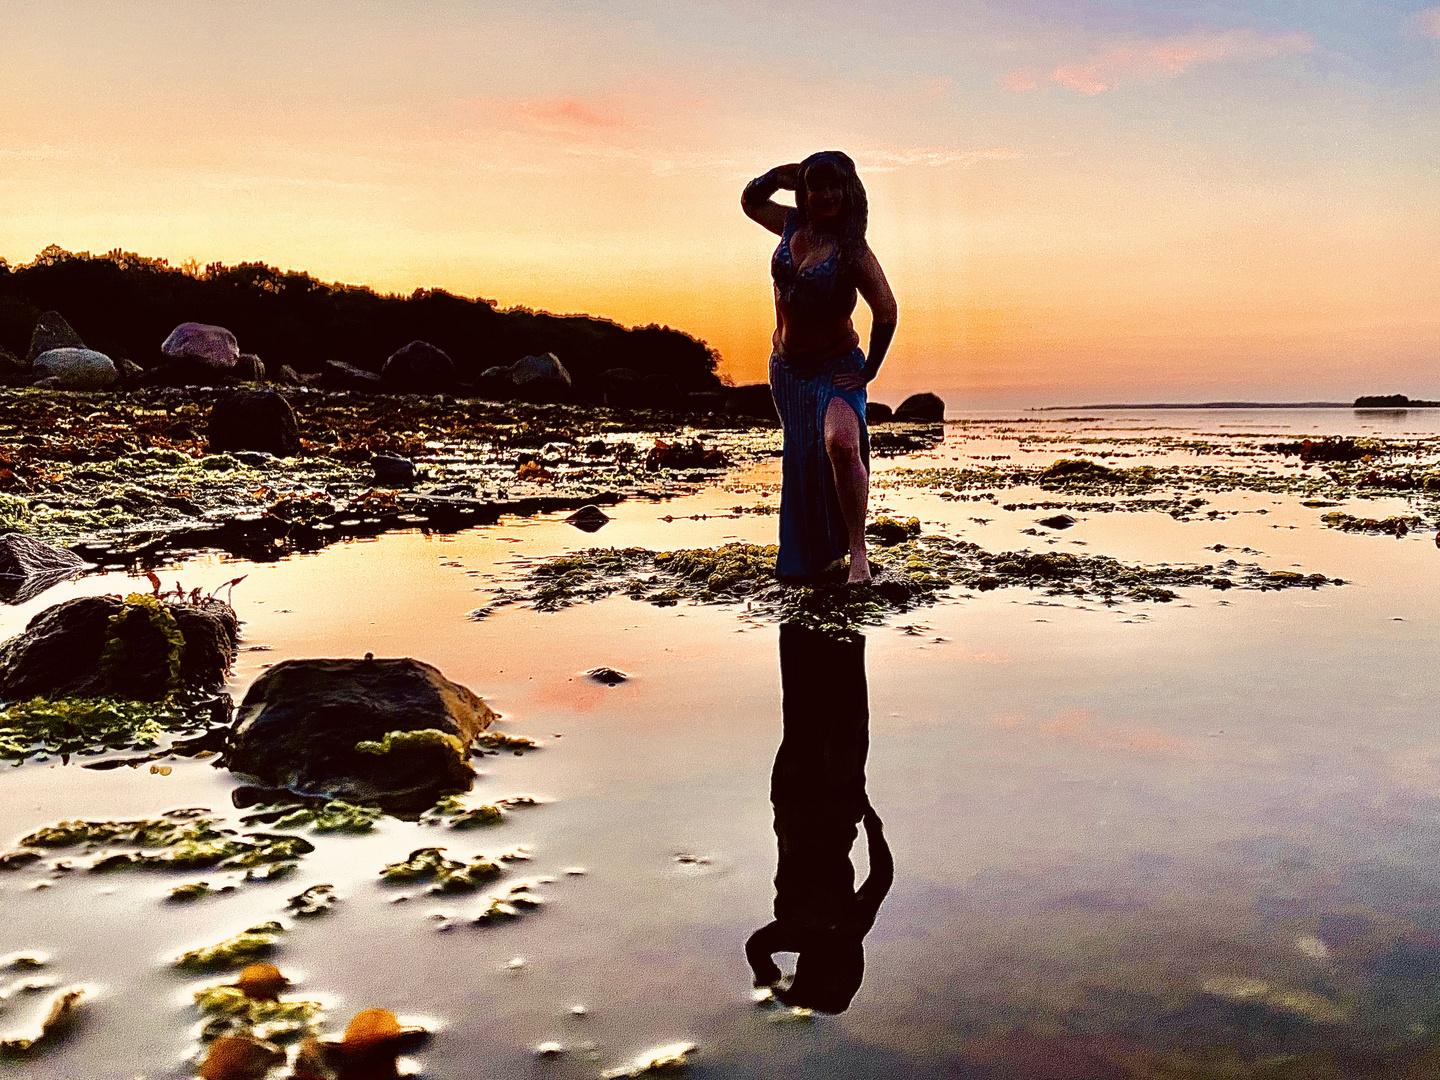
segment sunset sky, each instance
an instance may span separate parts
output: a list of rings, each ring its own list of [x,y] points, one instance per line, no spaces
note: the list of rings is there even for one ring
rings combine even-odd
[[[47,244],[213,261],[257,260],[392,291],[431,286],[559,312],[586,311],[628,323],[670,323],[709,341],[736,382],[761,380],[773,321],[767,263],[774,239],[739,213],[738,192],[750,176],[818,149],[843,148],[859,162],[871,201],[870,239],[900,299],[900,332],[874,394],[890,401],[915,388],[943,389],[953,406],[1032,405],[1103,400],[1344,399],[1369,391],[1440,397],[1440,7],[1359,0],[1028,2],[797,0],[588,0],[398,3],[3,0],[0,28],[0,256],[23,263]]]

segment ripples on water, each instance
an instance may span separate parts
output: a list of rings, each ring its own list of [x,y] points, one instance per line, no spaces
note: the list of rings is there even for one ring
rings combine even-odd
[[[1320,572],[1353,584],[1319,591],[1186,591],[1173,603],[1099,603],[1004,589],[909,612],[835,652],[797,642],[729,607],[653,607],[617,597],[547,615],[515,606],[467,620],[515,559],[604,544],[673,548],[773,539],[774,516],[689,518],[777,495],[778,469],[772,463],[669,505],[621,503],[602,532],[588,537],[558,520],[514,521],[442,538],[406,532],[259,566],[199,556],[160,572],[190,588],[250,575],[234,593],[245,642],[231,688],[238,698],[266,664],[296,656],[416,655],[478,692],[540,750],[483,758],[472,804],[528,793],[541,799],[493,828],[457,832],[388,818],[366,836],[320,836],[295,875],[182,906],[163,903],[171,886],[207,875],[103,875],[30,868],[0,877],[0,950],[50,953],[40,972],[3,972],[0,1031],[23,1026],[40,999],[21,986],[40,977],[92,988],[75,1034],[24,1067],[24,1076],[186,1076],[197,1027],[192,992],[227,977],[177,975],[166,960],[284,913],[286,898],[325,882],[340,896],[330,915],[291,922],[274,959],[337,1032],[358,1009],[381,1005],[436,1031],[415,1062],[431,1077],[595,1077],[667,1044],[694,1043],[693,1072],[714,1077],[1075,1077],[1433,1075],[1440,1010],[1440,744],[1433,721],[1438,557],[1428,533],[1399,540],[1327,530],[1294,496],[1237,491],[1209,496],[1218,519],[1086,512],[1064,533],[1020,534],[1044,514],[877,485],[877,506],[990,548],[1049,547],[1147,562],[1213,562],[1215,545],[1250,548],[1265,568]],[[1110,414],[1102,420],[955,424],[936,453],[877,465],[944,466],[997,455],[1040,465],[1075,451],[1036,434],[1135,439],[1371,434],[1434,437],[1434,414]],[[169,773],[31,763],[0,776],[4,842],[59,819],[137,817],[197,805],[233,818],[230,777],[198,760],[175,760]],[[493,891],[527,882],[544,906],[493,926],[471,925],[487,896],[439,897],[379,883],[377,870],[422,846],[445,843],[454,858],[525,851]],[[81,579],[0,614],[0,637],[62,598],[137,587],[114,574]],[[784,977],[777,992],[757,992],[745,942],[778,917],[786,929],[769,933]],[[1345,505],[1365,517],[1408,512],[1403,499]],[[603,664],[633,676],[611,687],[583,675]],[[812,707],[781,713],[781,681]]]

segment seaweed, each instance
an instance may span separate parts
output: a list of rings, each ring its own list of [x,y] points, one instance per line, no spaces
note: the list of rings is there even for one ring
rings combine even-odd
[[[213,696],[182,695],[155,702],[128,701],[110,697],[88,698],[36,698],[0,707],[0,758],[20,763],[32,757],[99,753],[107,750],[146,749],[158,746],[167,735],[208,730],[214,726],[217,699]]]
[[[93,847],[125,846],[159,851],[114,852],[100,857],[89,866],[92,873],[125,870],[169,871],[211,868],[252,871],[252,876],[269,876],[253,873],[258,869],[292,864],[315,847],[299,837],[252,833],[240,836],[233,830],[216,828],[218,820],[212,817],[168,817],[122,821],[66,821],[41,828],[22,838],[21,843],[30,847],[59,848],[84,844]]]
[[[306,889],[287,901],[287,910],[299,917],[312,917],[327,914],[338,900],[332,884],[317,884]]]
[[[1348,532],[1359,532],[1390,535],[1400,539],[1413,530],[1423,528],[1427,525],[1426,519],[1417,515],[1399,515],[1387,517],[1383,519],[1362,518],[1338,511],[1322,515],[1321,520],[1326,526]]]
[[[889,546],[919,535],[921,531],[921,524],[918,518],[912,517],[902,522],[892,517],[881,515],[867,525],[865,533],[882,545]]]
[[[362,834],[372,831],[376,822],[385,815],[383,810],[375,806],[351,803],[341,800],[333,800],[317,806],[302,806],[284,811],[270,823],[275,829],[296,829],[308,826],[313,832],[322,834],[333,833]],[[262,812],[251,816],[249,820],[271,818],[278,811],[272,807],[264,807]]]
[[[524,752],[538,748],[541,744],[533,738],[492,731],[487,731],[477,736],[474,741],[480,748],[496,751],[507,750],[522,756]]]
[[[87,991],[82,987],[73,987],[58,992],[53,996],[38,1025],[30,1031],[0,1039],[0,1060],[7,1058],[21,1058],[32,1053],[42,1045],[62,1037],[73,1021],[79,1005]]]
[[[100,673],[105,684],[110,687],[123,686],[127,680],[127,672],[134,666],[131,653],[134,644],[136,624],[144,624],[165,641],[166,692],[172,692],[181,685],[181,670],[185,639],[174,616],[159,597],[136,592],[125,597],[125,607],[110,618],[108,634],[99,659]]]
[[[319,1002],[299,1000],[286,1001],[251,997],[238,985],[220,985],[206,988],[194,993],[195,1006],[204,1019],[200,1035],[201,1043],[208,1043],[225,1035],[245,1034],[270,1042],[284,1044],[317,1034],[323,1017],[323,1007]]]
[[[386,865],[379,875],[389,884],[431,883],[431,892],[451,893],[475,891],[484,883],[502,875],[503,867],[496,861],[480,855],[468,862],[446,858],[442,847],[428,847],[414,850],[405,861]]]
[[[279,921],[269,921],[252,927],[224,941],[185,952],[174,960],[173,965],[182,971],[209,972],[241,967],[273,952],[280,936],[287,930]]]
[[[456,796],[445,796],[432,808],[422,816],[422,820],[434,823],[442,820],[447,821],[450,828],[457,829],[467,829],[485,827],[498,824],[503,820],[503,812],[499,806],[490,804],[468,807]]]
[[[428,728],[415,730],[401,730],[386,732],[380,741],[364,740],[356,743],[354,749],[360,753],[381,756],[394,754],[405,755],[419,752],[428,754],[430,749],[438,746],[447,749],[463,762],[467,757],[466,748],[459,738],[436,729]]]

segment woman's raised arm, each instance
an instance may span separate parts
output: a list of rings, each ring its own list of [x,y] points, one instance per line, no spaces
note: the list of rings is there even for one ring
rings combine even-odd
[[[798,164],[792,163],[776,167],[750,181],[742,192],[741,205],[746,215],[777,235],[783,234],[786,218],[791,208],[775,202],[771,197],[779,189],[796,190],[800,179],[800,168]]]

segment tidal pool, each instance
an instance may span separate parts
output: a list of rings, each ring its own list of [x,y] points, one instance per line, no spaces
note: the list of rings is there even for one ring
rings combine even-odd
[[[34,1077],[192,1076],[200,1021],[193,993],[234,977],[177,971],[175,957],[273,919],[287,926],[270,957],[337,1032],[357,1010],[379,1005],[435,1033],[411,1064],[428,1077],[599,1077],[667,1044],[694,1043],[688,1069],[696,1077],[1269,1077],[1433,1075],[1440,1050],[1440,745],[1433,708],[1440,600],[1433,529],[1396,538],[1336,531],[1296,494],[1238,489],[1208,494],[1201,513],[1075,511],[1070,529],[1036,528],[1047,512],[1002,506],[1087,496],[1000,487],[962,499],[933,487],[884,484],[890,469],[973,466],[980,460],[1039,467],[1088,447],[1112,463],[1255,467],[1248,444],[1341,433],[1415,442],[1434,464],[1435,413],[1076,413],[961,418],[934,452],[876,462],[875,507],[994,550],[1072,550],[1146,564],[1238,561],[1343,579],[1347,585],[1270,591],[1182,589],[1174,602],[1102,602],[1030,589],[960,592],[863,629],[864,645],[786,672],[787,684],[836,712],[832,751],[855,757],[866,729],[832,687],[869,688],[864,792],[882,823],[895,874],[864,943],[863,976],[846,1010],[830,1016],[755,997],[745,941],[774,918],[777,837],[770,778],[782,736],[780,627],[737,605],[655,607],[621,595],[547,614],[516,604],[467,618],[536,559],[603,544],[666,549],[773,540],[779,463],[767,462],[684,499],[617,504],[603,530],[587,536],[557,518],[508,521],[445,537],[409,531],[258,565],[200,555],[159,569],[163,584],[210,588],[245,573],[233,596],[244,635],[230,690],[239,698],[265,666],[289,657],[414,655],[479,693],[504,717],[497,730],[537,739],[539,749],[480,758],[471,806],[529,794],[494,826],[464,830],[387,818],[360,836],[297,831],[316,847],[286,879],[257,882],[213,871],[93,874],[79,847],[0,876],[0,954],[40,956],[43,968],[0,971],[0,1035],[26,1027],[47,998],[26,983],[87,987],[79,1022],[63,1042],[3,1067]],[[192,758],[97,772],[75,760],[32,761],[0,772],[1,843],[62,820],[139,818],[201,806],[242,829],[229,774]],[[476,893],[447,895],[381,881],[380,869],[426,846],[501,859],[505,873]],[[0,613],[0,638],[17,633],[36,612],[71,596],[145,588],[114,573],[80,578]],[[1433,511],[1416,495],[1334,501],[1359,517]],[[856,799],[854,787],[788,798],[781,836],[807,838],[804,800]],[[818,768],[824,717],[792,743],[791,775]],[[296,918],[286,900],[323,883],[339,897],[327,914]],[[237,888],[182,905],[166,901],[171,888],[198,880]],[[474,920],[524,884],[514,917]],[[853,849],[856,885],[870,874],[864,826]],[[584,675],[602,665],[631,676],[611,687]]]

